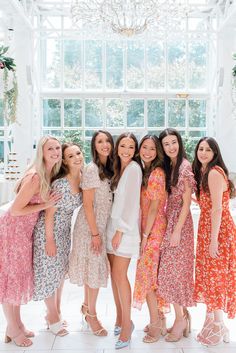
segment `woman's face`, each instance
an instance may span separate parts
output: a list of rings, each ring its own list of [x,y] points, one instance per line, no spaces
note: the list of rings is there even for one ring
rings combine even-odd
[[[112,150],[112,146],[108,137],[105,133],[100,133],[96,136],[95,141],[95,148],[98,154],[99,158],[103,158],[105,157],[107,158],[110,154]]]
[[[121,139],[118,146],[118,155],[120,158],[121,162],[125,163],[123,164],[128,164],[132,159],[135,153],[135,142],[132,138],[128,137],[125,137]]]
[[[52,165],[54,165],[60,161],[62,157],[61,145],[60,144],[57,140],[51,139],[49,139],[43,146],[43,156],[45,163],[51,166]]]
[[[153,140],[149,138],[145,140],[144,141],[141,146],[140,149],[139,153],[140,157],[145,164],[146,165],[150,165],[153,160],[157,157],[157,153],[156,146]]]
[[[203,167],[205,167],[211,162],[214,157],[214,153],[207,142],[204,140],[199,144],[197,152],[197,157],[200,162],[201,163]]]
[[[70,171],[74,169],[81,169],[83,166],[84,160],[83,155],[80,149],[77,145],[67,147],[64,151],[64,154],[63,163],[67,166]]]
[[[176,161],[178,156],[179,150],[179,145],[178,141],[177,136],[173,135],[168,135],[162,139],[162,145],[165,153],[172,161]]]

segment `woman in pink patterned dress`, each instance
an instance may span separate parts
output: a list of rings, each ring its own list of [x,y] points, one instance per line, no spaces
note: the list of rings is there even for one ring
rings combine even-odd
[[[40,211],[52,206],[59,200],[60,195],[53,194],[49,195],[51,177],[57,174],[59,170],[61,162],[61,147],[59,142],[55,137],[45,136],[39,142],[35,161],[27,170],[17,187],[17,195],[11,207],[5,214],[0,217],[0,300],[7,323],[5,342],[13,341],[17,346],[26,347],[30,346],[33,342],[28,338],[34,336],[33,332],[27,330],[22,322],[20,314],[20,305],[25,304],[32,298],[33,290],[32,246],[32,233]]]
[[[141,194],[141,229],[142,233],[141,251],[141,255],[137,265],[135,285],[133,299],[133,306],[140,309],[146,300],[148,306],[150,317],[150,324],[146,326],[145,330],[147,333],[143,340],[146,343],[152,343],[159,340],[161,334],[166,334],[165,319],[160,311],[164,306],[163,301],[157,299],[157,277],[159,261],[160,247],[167,223],[165,213],[166,196],[165,181],[165,174],[163,168],[163,164],[164,160],[163,153],[160,143],[157,137],[153,135],[145,135],[140,143],[139,150],[140,159],[143,162],[142,167],[143,176]]]
[[[180,134],[174,129],[169,128],[162,131],[159,137],[164,151],[164,158],[166,177],[166,187],[169,195],[168,197],[166,213],[168,225],[161,248],[161,254],[158,278],[158,294],[167,302],[173,304],[175,312],[175,320],[173,325],[165,339],[166,341],[173,342],[179,341],[183,336],[187,337],[190,330],[190,319],[189,314],[185,308],[194,305],[193,295],[194,287],[193,275],[194,265],[194,234],[192,217],[190,211],[191,195],[194,191],[195,183],[190,163],[185,158],[185,152]]]

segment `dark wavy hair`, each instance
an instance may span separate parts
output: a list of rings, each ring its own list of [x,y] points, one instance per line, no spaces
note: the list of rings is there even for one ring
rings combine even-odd
[[[166,175],[166,189],[169,194],[171,193],[171,187],[177,185],[179,174],[179,169],[182,162],[184,158],[187,159],[187,156],[185,151],[184,148],[181,136],[178,131],[172,128],[167,128],[160,133],[159,138],[160,142],[161,142],[164,154],[164,168]],[[173,170],[173,167],[171,163],[171,159],[167,156],[164,150],[162,141],[165,137],[171,135],[178,137],[177,138],[177,139],[179,147],[179,151],[177,156],[177,160],[176,164]]]
[[[114,174],[112,178],[111,185],[112,190],[115,190],[121,177],[121,163],[120,158],[118,155],[118,148],[120,143],[123,138],[130,138],[134,141],[135,145],[135,150],[134,155],[132,159],[133,160],[139,163],[138,152],[138,143],[137,139],[133,133],[129,132],[125,133],[123,133],[117,138],[114,151]]]
[[[69,143],[63,143],[62,146],[62,163],[60,169],[58,173],[55,177],[53,177],[52,181],[56,180],[57,179],[62,178],[68,174],[69,172],[68,166],[65,164],[64,163],[64,157],[65,151],[68,147],[75,146],[79,147],[79,148],[82,154],[82,150],[79,144],[71,142],[67,142]]]
[[[91,153],[93,161],[98,167],[99,173],[99,178],[102,180],[107,179],[105,178],[111,179],[113,175],[113,160],[114,144],[113,139],[111,135],[108,131],[102,130],[98,130],[93,134],[91,142]],[[111,151],[108,157],[105,165],[102,164],[99,158],[99,156],[95,146],[96,139],[97,137],[100,133],[107,135],[107,139],[111,146]]]
[[[202,187],[205,192],[209,191],[208,180],[208,176],[210,171],[214,166],[218,166],[223,169],[224,172],[229,182],[230,193],[230,197],[234,197],[235,195],[235,187],[233,183],[229,178],[229,175],[227,167],[226,167],[221,154],[219,146],[215,139],[211,137],[202,137],[198,142],[195,148],[195,152],[194,159],[192,165],[193,171],[197,186],[197,188],[196,195],[198,199],[200,195],[200,189],[202,185]],[[197,153],[200,145],[202,141],[206,141],[213,153],[213,158],[208,164],[206,168],[206,170],[203,175],[201,169],[202,165],[201,162],[198,160]]]
[[[146,134],[141,140],[139,144],[139,156],[140,162],[141,162],[140,151],[141,148],[144,142],[149,139],[152,140],[155,146],[157,155],[156,155],[155,159],[151,162],[150,167],[145,167],[144,163],[142,163],[140,163],[142,170],[143,176],[142,180],[142,184],[146,189],[148,185],[148,180],[150,175],[155,168],[159,167],[163,169],[164,169],[164,154],[162,149],[161,144],[157,136],[156,135]]]

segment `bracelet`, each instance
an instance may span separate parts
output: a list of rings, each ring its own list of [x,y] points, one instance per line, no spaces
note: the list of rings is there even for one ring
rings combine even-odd
[[[94,235],[92,233],[91,236],[93,237],[97,237],[101,235],[98,233]]]
[[[145,233],[143,233],[143,238],[146,238],[147,240],[148,236],[146,233]]]

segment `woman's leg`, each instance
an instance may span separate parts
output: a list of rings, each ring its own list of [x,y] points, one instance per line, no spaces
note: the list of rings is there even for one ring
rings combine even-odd
[[[50,297],[46,298],[44,301],[47,308],[47,314],[46,319],[48,323],[50,331],[55,334],[59,336],[64,336],[69,333],[68,332],[64,327],[62,322],[61,321],[60,314],[58,312],[57,306],[57,302],[56,293],[55,293]],[[55,324],[58,324],[56,328],[55,329]]]
[[[159,313],[156,295],[156,293],[152,291],[148,293],[146,297],[146,301],[148,306],[150,318],[150,323],[148,326],[148,334],[144,337],[144,341],[148,343],[151,342],[149,343],[156,341],[160,338],[162,329],[162,324],[160,316],[159,318]]]
[[[187,337],[189,333],[190,327],[190,323],[188,318],[184,315],[184,311],[183,306],[175,303],[172,305],[174,306],[175,314],[175,320],[170,333],[165,337],[166,341],[175,342],[175,341],[179,341],[182,337],[183,335]]]
[[[63,279],[59,287],[56,291],[55,295],[56,299],[56,303],[58,314],[61,315],[61,303],[62,293],[64,285],[64,279]]]
[[[34,337],[34,333],[33,332],[26,329],[21,319],[21,313],[20,315],[21,306],[19,305],[15,306],[14,305],[13,309],[16,321],[19,327],[26,337]]]
[[[130,285],[127,274],[128,268],[130,262],[129,258],[120,257],[118,256],[114,256],[113,266],[112,271],[113,280],[115,281],[119,295],[122,311],[122,320],[121,331],[119,339],[122,341],[126,341],[130,338],[132,325],[131,322],[131,290]]]
[[[108,258],[110,263],[111,271],[111,281],[113,293],[115,305],[116,307],[116,319],[115,326],[117,326],[121,327],[122,319],[122,309],[120,300],[118,291],[117,286],[113,278],[112,272],[113,270],[114,255],[110,254],[108,254]]]

